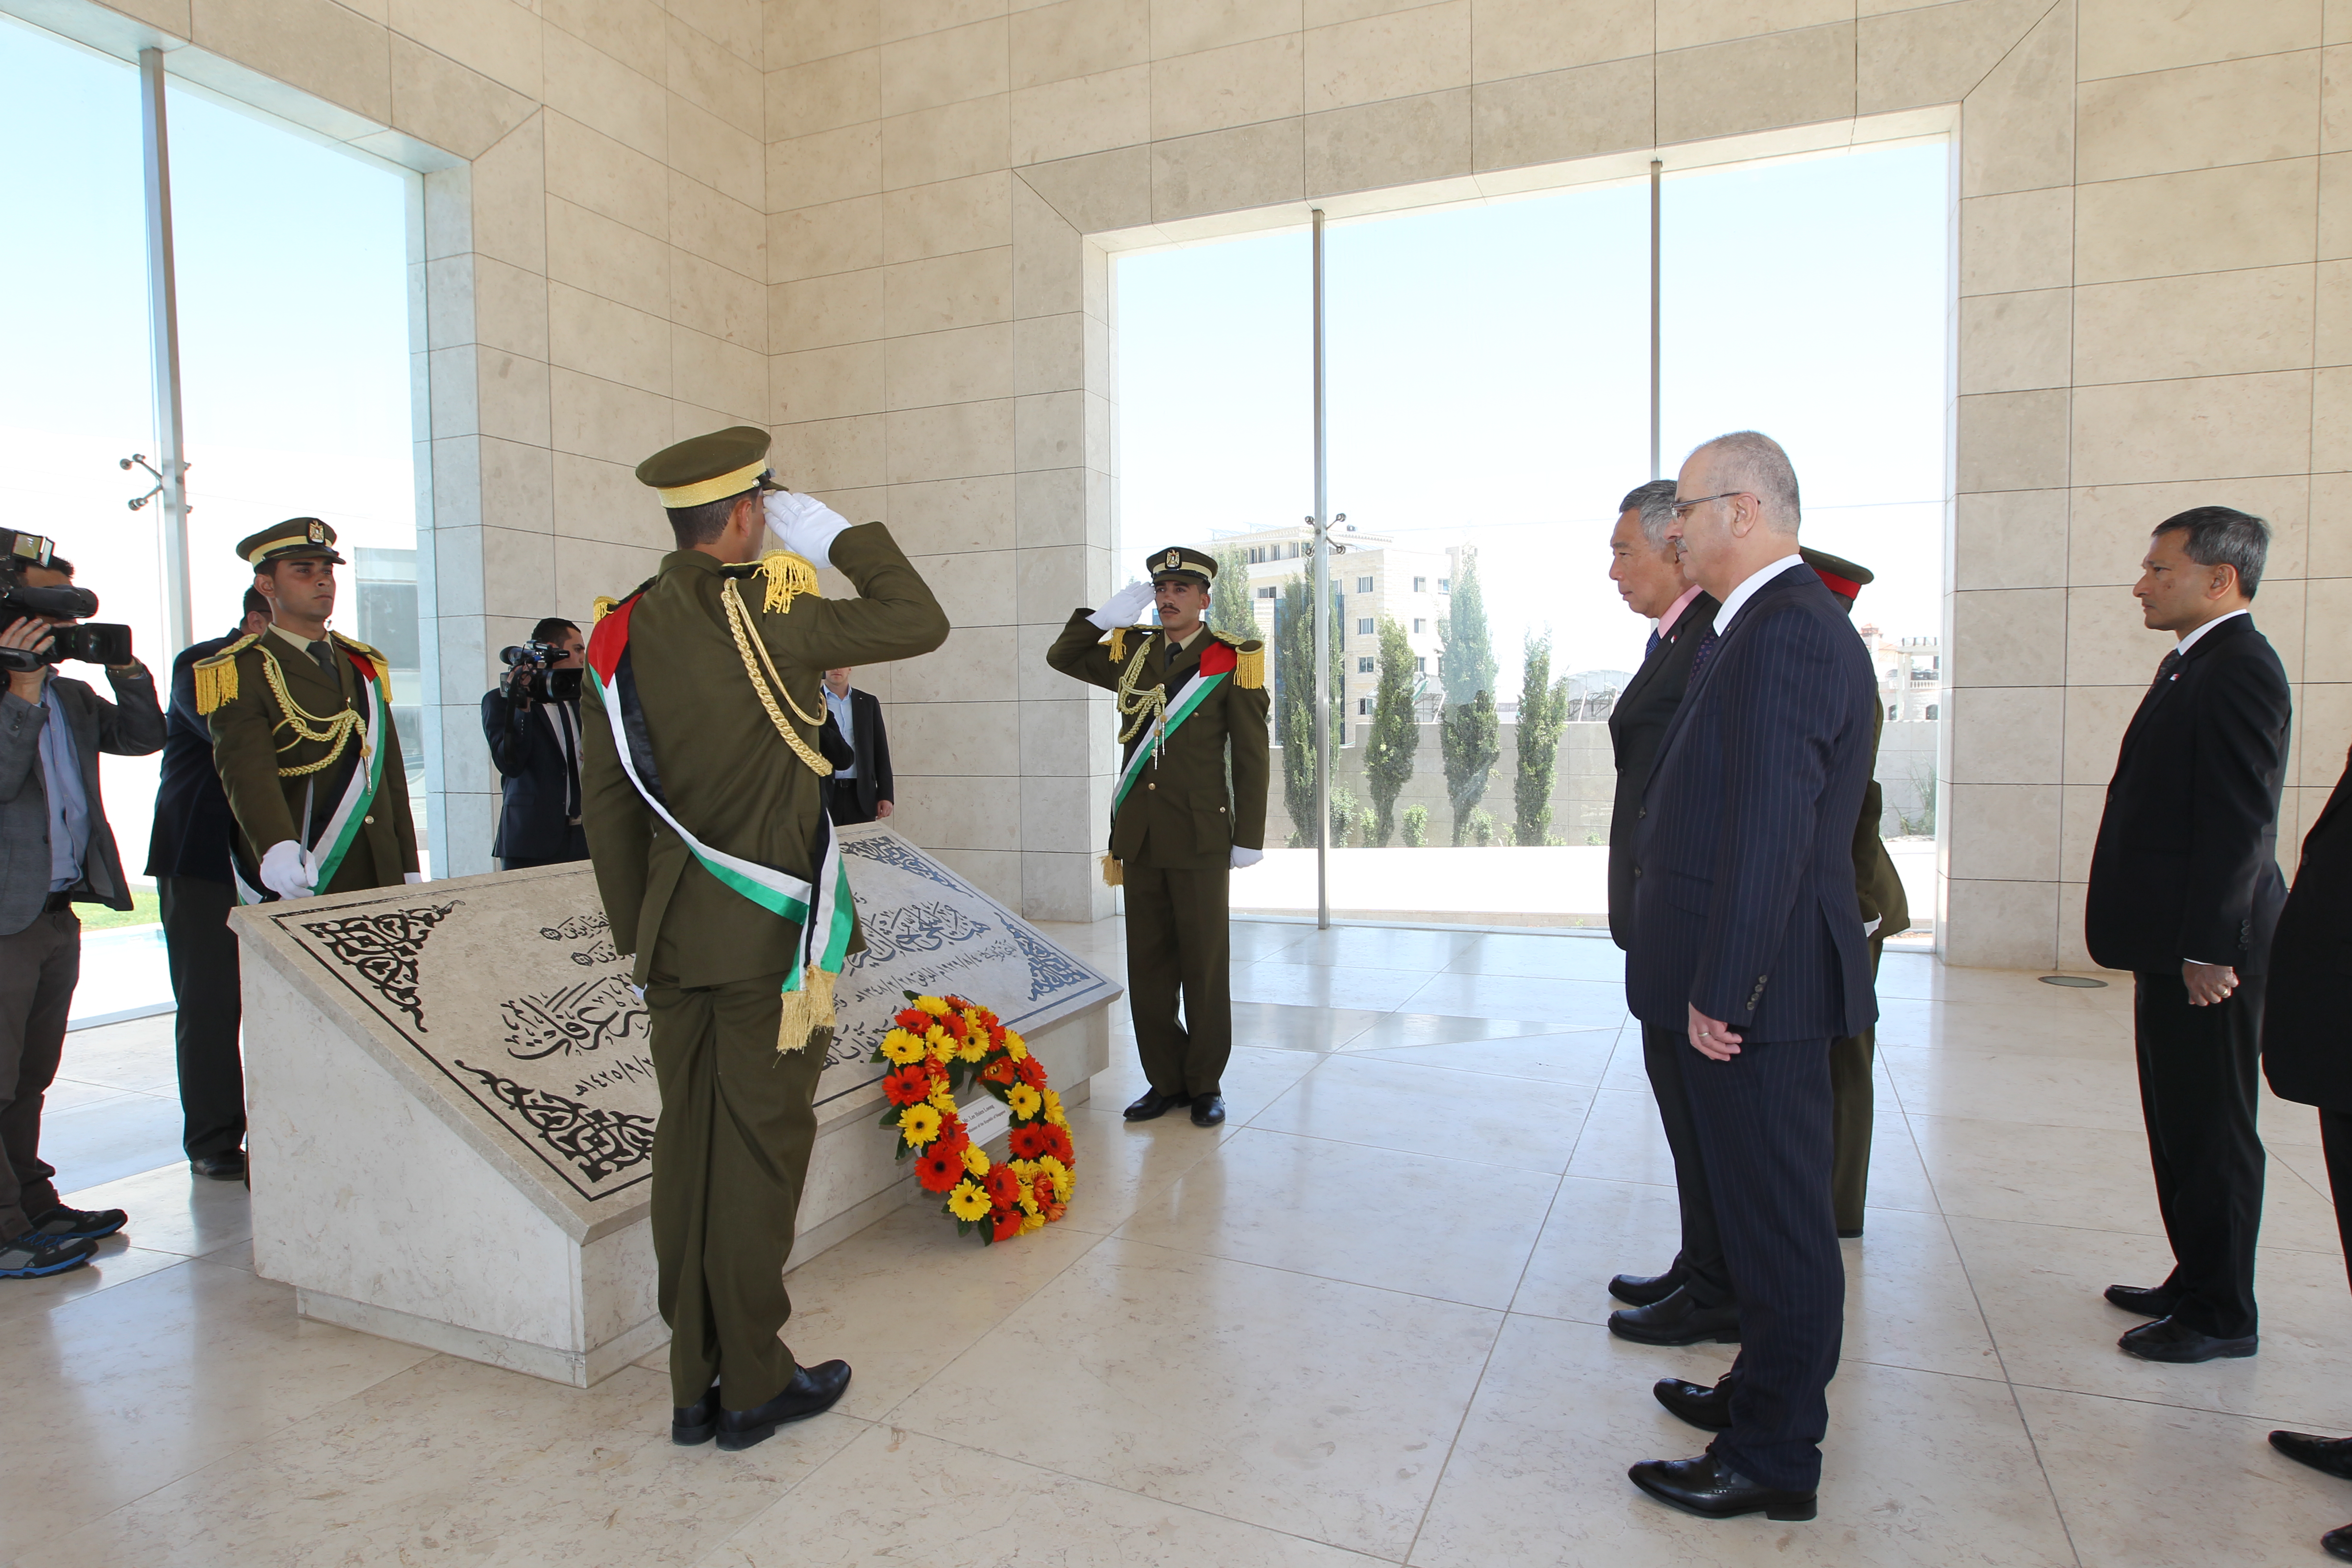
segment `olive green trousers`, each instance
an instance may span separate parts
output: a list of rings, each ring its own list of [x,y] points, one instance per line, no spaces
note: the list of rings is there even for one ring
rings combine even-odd
[[[1831,1043],[1830,1065],[1833,1100],[1832,1118],[1833,1132],[1832,1196],[1836,1227],[1842,1232],[1858,1232],[1864,1228],[1874,1110],[1874,1026],[1853,1037],[1836,1039]],[[1883,942],[1874,935],[1869,944],[1874,982],[1882,955]]]
[[[813,1098],[825,1061],[823,1050],[805,1048],[780,1056],[776,1049],[783,973],[706,987],[648,985],[649,1037],[661,1104],[652,1159],[651,1227],[657,1265],[659,1310],[672,1331],[670,1363],[675,1405],[692,1405],[717,1381],[723,1409],[742,1410],[765,1403],[792,1381],[796,1363],[780,1337],[792,1308],[782,1279],[816,1127]]]

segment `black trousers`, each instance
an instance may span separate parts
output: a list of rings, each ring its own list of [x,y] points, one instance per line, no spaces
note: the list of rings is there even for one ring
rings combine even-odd
[[[1834,1374],[1842,1342],[1845,1274],[1832,1207],[1832,1096],[1825,1039],[1747,1043],[1727,1063],[1698,1058],[1685,1065],[1685,1084],[1731,1273],[1738,1284],[1743,1346],[1722,1386],[1728,1394],[1731,1426],[1708,1449],[1738,1472],[1767,1487],[1808,1491],[1819,1486],[1820,1443],[1827,1428],[1826,1385]]]
[[[59,1205],[55,1170],[39,1156],[40,1124],[46,1092],[56,1078],[79,973],[81,931],[78,917],[68,909],[40,913],[21,931],[0,937],[0,1240],[23,1234],[32,1218]]]
[[[226,922],[236,899],[232,886],[198,878],[165,876],[157,878],[160,910],[176,1009],[174,1029],[180,1094],[184,1113],[184,1150],[191,1161],[235,1152],[242,1146],[246,1129],[246,1108],[240,1048],[241,999],[238,948]]]
[[[509,870],[587,860],[590,855],[583,826],[575,823],[568,825],[564,854],[546,857],[507,857],[500,859],[501,869]]]
[[[867,823],[877,819],[875,813],[863,807],[860,804],[856,779],[828,778],[824,783],[828,816],[835,826],[843,826]]]
[[[2352,1278],[2352,1111],[2320,1108],[2317,1113],[2324,1152],[2338,1222],[2340,1245],[2346,1258],[2348,1278]]]
[[[1713,1307],[1736,1302],[1737,1297],[1724,1251],[1703,1156],[1684,1082],[1685,1058],[1694,1068],[1706,1063],[1690,1045],[1686,1032],[1643,1026],[1644,1063],[1674,1163],[1681,1220],[1681,1243],[1672,1268],[1700,1306]]]
[[[2189,1005],[2185,981],[2177,971],[2136,973],[2136,1047],[2144,1116],[2158,1199],[2176,1264],[2165,1285],[2179,1297],[2174,1314],[2188,1327],[2224,1339],[2253,1335],[2258,1322],[2252,1283],[2266,1162],[2256,1124],[2263,977],[2246,974],[2229,1000],[2207,1007]]]
[[[1221,1094],[1221,1075],[1231,1055],[1229,868],[1221,866],[1208,870],[1171,869],[1123,862],[1129,995],[1140,1062],[1152,1087],[1166,1095]]]

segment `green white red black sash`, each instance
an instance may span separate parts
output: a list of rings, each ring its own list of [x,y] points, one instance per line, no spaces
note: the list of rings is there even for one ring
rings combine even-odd
[[[360,764],[353,768],[335,811],[320,833],[316,847],[304,846],[301,863],[314,889],[323,893],[331,882],[355,840],[380,788],[388,705],[385,670],[374,662],[345,647],[340,649],[360,675],[371,700],[360,740],[362,753]],[[240,902],[249,904],[270,900],[273,895],[247,885],[231,866]],[[306,830],[310,816],[307,803],[302,824]],[[265,648],[264,658],[275,657]]]
[[[1158,755],[1169,735],[1173,733],[1199,707],[1214,688],[1230,675],[1231,669],[1209,672],[1205,656],[1202,668],[1192,676],[1178,693],[1153,731],[1140,737],[1117,784],[1111,808],[1113,818],[1149,762]]]

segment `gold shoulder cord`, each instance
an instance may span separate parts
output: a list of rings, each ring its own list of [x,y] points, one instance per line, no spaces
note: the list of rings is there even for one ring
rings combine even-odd
[[[798,757],[819,777],[830,776],[835,769],[786,721],[777,703],[777,693],[803,723],[822,726],[823,713],[813,717],[798,707],[751,625],[751,614],[740,595],[735,578],[724,578],[722,593],[730,630],[748,677],[771,722]]]
[[[332,744],[326,757],[307,764],[278,767],[277,773],[279,777],[299,777],[320,772],[334,764],[343,753],[353,735],[363,731],[365,722],[358,710],[348,707],[323,720],[301,708],[291,697],[280,667],[271,649],[261,648],[265,681],[285,717],[272,729],[291,728],[296,737],[277,748],[281,752],[302,741]],[[372,749],[362,743],[362,755],[366,757]]]
[[[1117,691],[1117,701],[1120,716],[1133,720],[1119,736],[1118,744],[1125,747],[1149,723],[1160,720],[1168,705],[1164,684],[1155,686],[1147,691],[1139,689],[1136,681],[1151,647],[1151,640],[1148,636],[1138,647],[1120,677]]]

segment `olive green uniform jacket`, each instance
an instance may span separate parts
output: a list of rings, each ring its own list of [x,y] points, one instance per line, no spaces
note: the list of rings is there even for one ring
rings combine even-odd
[[[779,710],[813,750],[826,710],[818,689],[824,668],[911,658],[940,647],[950,625],[931,592],[879,522],[847,529],[835,540],[830,559],[861,595],[852,601],[798,595],[782,610],[764,610],[764,584],[755,565],[729,566],[698,549],[669,552],[633,608],[628,646],[659,786],[673,814],[710,847],[809,879],[814,827],[824,809],[822,781],[786,744],[761,707],[730,629],[721,586],[731,576],[792,701],[817,722],[803,722],[780,701]],[[583,689],[583,818],[615,949],[636,955],[636,983],[712,986],[793,968],[797,925],[758,907],[709,875],[638,795],[619,763],[603,694],[592,680]]]
[[[382,735],[355,736],[331,765],[310,773],[284,773],[327,757],[332,745],[299,737],[270,687],[268,668],[274,665],[292,702],[317,720],[351,709],[367,716],[373,704],[350,658],[338,658],[340,687],[315,662],[268,630],[230,646],[198,666],[198,693],[233,690],[207,710],[216,767],[236,822],[236,873],[256,892],[265,891],[258,879],[259,859],[275,843],[296,838],[310,849],[331,818],[354,770],[366,764],[363,744],[384,749],[378,788],[342,863],[320,894],[399,885],[420,867],[399,738],[387,708]],[[352,650],[382,668],[384,657],[357,640],[330,632],[339,652]]]
[[[1227,869],[1232,847],[1263,848],[1270,772],[1268,725],[1270,693],[1262,686],[1244,686],[1240,670],[1223,679],[1167,740],[1163,752],[1145,769],[1113,817],[1110,853],[1121,862],[1171,869]],[[1187,649],[1177,649],[1154,627],[1120,628],[1108,642],[1080,609],[1047,652],[1047,664],[1065,674],[1116,691],[1128,663],[1144,649],[1138,687],[1163,685],[1171,703],[1194,674],[1213,639],[1225,641],[1244,656],[1243,669],[1263,656],[1260,643],[1205,632]],[[1146,722],[1124,750],[1122,771],[1138,748],[1152,744],[1152,726]]]
[[[1853,856],[1860,915],[1865,925],[1874,919],[1882,922],[1873,930],[1873,940],[1883,941],[1908,930],[1911,919],[1905,889],[1879,833],[1884,812],[1882,786],[1874,775],[1868,785],[1853,837]],[[1885,721],[1882,710],[1874,729],[1874,774],[1878,743]]]

